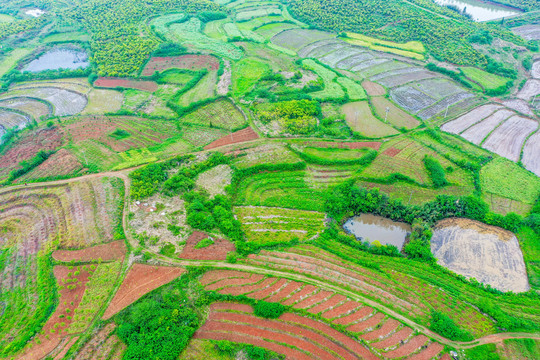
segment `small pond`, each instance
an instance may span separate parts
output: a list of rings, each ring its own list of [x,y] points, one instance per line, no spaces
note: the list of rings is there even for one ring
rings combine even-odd
[[[88,54],[83,49],[54,48],[48,51],[26,65],[21,71],[37,72],[49,70],[68,69],[72,70],[86,67],[89,65]]]
[[[369,214],[361,214],[361,215],[353,217],[347,220],[343,226],[346,232],[352,234],[358,239],[364,242],[372,243],[376,241],[380,242],[383,245],[394,245],[400,250],[401,250],[408,234],[411,232],[411,228],[408,224],[393,221],[382,217]]]
[[[46,12],[42,10],[37,8],[33,8],[35,9],[29,9],[25,11],[25,14],[34,17],[39,17],[45,13]]]
[[[438,4],[443,6],[450,5],[458,7],[462,12],[465,8],[466,12],[471,15],[475,21],[487,21],[515,15],[520,13],[519,10],[493,3],[489,1],[469,0],[433,0]]]

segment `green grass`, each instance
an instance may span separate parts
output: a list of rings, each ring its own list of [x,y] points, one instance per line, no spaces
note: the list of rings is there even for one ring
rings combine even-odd
[[[52,34],[45,37],[42,41],[46,43],[66,42],[77,41],[87,42],[90,40],[90,36],[88,34],[80,32],[65,32],[67,33],[62,33]]]
[[[511,161],[501,157],[497,157],[482,168],[480,172],[482,191],[498,195],[528,204],[533,204],[536,200],[540,192],[540,178],[519,166]]]
[[[422,43],[418,41],[412,41],[405,43],[398,43],[379,39],[356,33],[347,32],[347,36],[344,40],[352,44],[369,48],[373,50],[385,52],[412,58],[423,61],[426,50]]]
[[[367,149],[353,149],[327,148],[323,148],[307,147],[303,149],[303,152],[307,154],[321,159],[330,160],[352,160],[360,158],[367,152]]]
[[[221,128],[228,130],[237,130],[246,126],[247,124],[243,115],[237,107],[229,100],[219,100],[204,106],[188,114],[181,119],[182,122]]]
[[[319,64],[311,59],[303,60],[302,64],[307,68],[313,71],[322,78],[324,85],[324,89],[320,91],[313,92],[309,94],[313,98],[321,101],[335,99],[342,99],[345,94],[343,88],[334,80],[338,77],[336,73]]]
[[[338,83],[344,87],[348,95],[350,100],[363,100],[367,98],[365,91],[361,85],[348,78],[343,77],[339,77],[337,80]]]
[[[217,79],[217,71],[210,71],[191,89],[184,93],[179,99],[178,104],[182,106],[188,106],[195,102],[214,97]]]
[[[20,60],[32,52],[32,49],[24,48],[17,48],[12,51],[5,57],[1,59],[0,66],[0,77],[1,77],[11,70],[17,63]]]
[[[124,109],[132,111],[137,111],[143,106],[149,102],[152,97],[152,94],[145,91],[134,89],[128,89],[123,92],[124,96],[122,107]]]
[[[79,306],[74,310],[73,317],[73,322],[68,329],[68,333],[78,333],[83,331],[88,327],[100,308],[104,305],[113,289],[117,277],[121,268],[122,262],[112,262],[98,265],[91,276]]]
[[[322,211],[324,202],[324,193],[313,189],[309,187],[305,180],[305,171],[286,171],[283,172],[259,173],[242,180],[238,188],[238,194],[235,200],[235,205],[252,205],[257,206],[280,207],[305,210]]]
[[[508,339],[503,341],[505,350],[505,353],[511,354],[515,359],[540,359],[540,341],[533,339]]]
[[[233,163],[237,168],[241,169],[269,163],[290,164],[295,164],[301,161],[299,157],[294,153],[281,144],[268,144],[244,150],[241,156],[236,157],[233,161]]]
[[[495,344],[486,344],[469,349],[465,350],[468,359],[473,360],[499,360],[501,359],[497,352],[497,348]]]
[[[388,99],[384,97],[372,97],[371,102],[376,113],[380,118],[384,119],[386,116],[386,110],[388,110],[387,122],[399,128],[404,128],[409,129],[417,127],[421,123],[417,119],[398,107]]]
[[[324,230],[324,222],[325,214],[318,212],[297,210],[262,207],[235,207],[235,215],[242,224],[242,228],[250,242],[260,245],[274,244],[279,243],[288,242],[294,239],[301,241],[311,238]]]
[[[269,66],[267,64],[253,58],[245,58],[233,65],[233,92],[234,96],[240,96],[251,90],[252,88],[262,76],[263,74],[269,70]]]
[[[486,72],[477,68],[471,67],[462,67],[460,69],[466,77],[475,82],[481,85],[484,89],[489,90],[493,90],[505,85],[510,79],[497,75]]]
[[[193,75],[179,69],[169,69],[162,73],[160,77],[160,80],[166,83],[176,84],[180,87],[185,86],[193,77]]]
[[[516,235],[520,244],[523,254],[524,260],[526,264],[530,283],[533,288],[540,289],[540,236],[533,231],[532,229],[523,227]]]
[[[0,23],[9,23],[15,21],[15,18],[9,15],[5,14],[0,14]]]
[[[193,247],[196,249],[198,249],[205,248],[214,244],[214,242],[212,239],[208,238],[205,238],[201,240]]]

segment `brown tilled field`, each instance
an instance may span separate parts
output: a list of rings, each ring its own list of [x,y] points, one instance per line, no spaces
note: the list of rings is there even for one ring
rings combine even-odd
[[[179,258],[186,259],[211,260],[225,260],[228,252],[235,251],[235,247],[233,243],[228,240],[217,238],[213,238],[214,244],[200,249],[194,247],[203,239],[208,238],[208,234],[198,231],[194,231],[188,238],[182,252],[178,256]]]
[[[110,261],[122,259],[126,253],[126,247],[123,240],[119,240],[110,243],[97,245],[95,246],[79,250],[58,250],[53,252],[52,256],[55,260],[65,262],[75,261],[76,262],[104,261]]]
[[[204,147],[205,150],[211,149],[227,145],[249,141],[255,140],[259,138],[259,135],[250,127],[245,128],[245,129],[232,133],[221,138],[209,144]]]
[[[113,78],[99,78],[94,82],[94,86],[98,87],[111,88],[116,88],[118,87],[123,88],[127,88],[136,89],[149,92],[154,92],[158,89],[158,85],[155,81],[140,80],[136,80]]]
[[[104,314],[103,319],[108,319],[146,294],[155,289],[179,277],[186,271],[184,268],[176,267],[153,266],[140,264],[135,263],[131,268]]]
[[[142,76],[152,76],[157,71],[161,72],[173,68],[195,70],[206,69],[210,71],[215,71],[219,69],[219,62],[216,57],[209,55],[182,55],[184,56],[168,57],[153,57],[147,64],[142,72]]]

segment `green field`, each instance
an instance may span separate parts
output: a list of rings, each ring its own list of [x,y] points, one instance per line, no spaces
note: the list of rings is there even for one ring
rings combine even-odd
[[[399,132],[389,125],[384,123],[373,115],[372,111],[367,101],[361,101],[359,102],[353,102],[343,105],[342,111],[345,115],[345,119],[348,125],[352,130],[368,137],[372,137],[376,138],[399,134],[397,133]]]
[[[480,84],[484,89],[489,90],[493,90],[506,85],[510,79],[500,76],[486,72],[477,68],[469,67],[464,67],[460,69],[465,76],[469,79],[476,83]]]
[[[373,50],[391,53],[423,61],[426,50],[422,43],[417,41],[413,41],[402,44],[375,38],[360,34],[347,32],[344,40],[352,44],[369,48]]]
[[[221,100],[209,104],[202,107],[187,115],[181,119],[182,122],[203,125],[210,127],[216,127],[228,130],[236,130],[246,126],[246,121],[240,110],[229,100]]]
[[[310,94],[312,97],[321,101],[343,98],[345,93],[342,87],[336,82],[337,74],[323,66],[311,59],[302,61],[302,63],[306,68],[315,72],[322,79],[324,88],[323,90],[314,92]]]
[[[12,51],[0,60],[0,76],[2,76],[8,72],[13,68],[14,68],[18,61],[29,54],[34,50],[25,48],[17,48]]]
[[[260,78],[269,70],[269,66],[265,63],[253,58],[245,58],[235,64],[233,72],[233,94],[236,96],[240,96],[250,91]]]

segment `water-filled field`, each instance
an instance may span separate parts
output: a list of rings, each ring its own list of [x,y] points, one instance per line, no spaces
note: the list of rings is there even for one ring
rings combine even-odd
[[[78,49],[56,48],[46,52],[31,62],[23,68],[23,71],[37,72],[49,70],[68,69],[72,70],[74,69],[85,68],[89,65],[88,56],[85,50]]]
[[[352,234],[357,238],[372,244],[377,241],[383,245],[391,245],[395,246],[400,250],[403,246],[407,236],[411,231],[411,227],[407,224],[393,221],[382,217],[369,214],[361,214],[361,215],[348,219],[343,226],[346,231]]]

